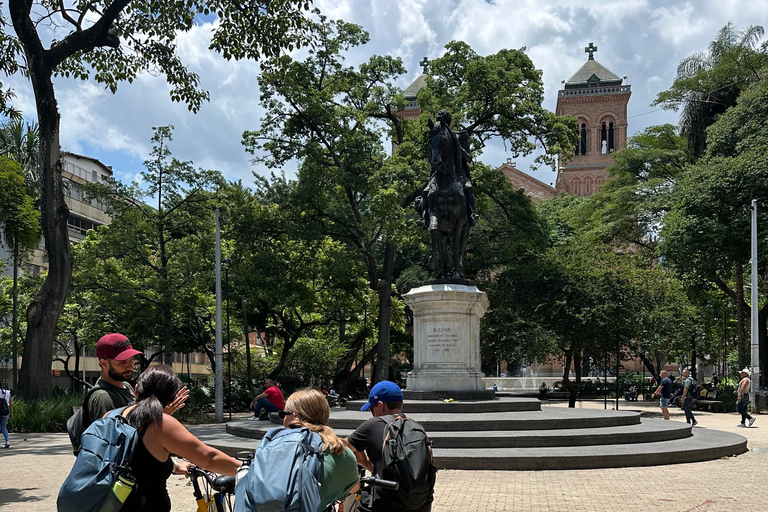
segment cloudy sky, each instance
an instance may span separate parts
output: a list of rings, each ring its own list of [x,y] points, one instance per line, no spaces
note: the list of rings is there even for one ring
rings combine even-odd
[[[569,78],[588,59],[584,49],[591,41],[599,48],[594,58],[620,76],[626,75],[633,90],[628,109],[630,135],[654,124],[677,123],[677,114],[649,106],[658,93],[671,86],[678,62],[688,55],[704,50],[720,28],[730,21],[739,29],[752,24],[768,25],[768,0],[698,0],[689,2],[644,0],[563,1],[541,0],[443,0],[439,2],[420,0],[315,0],[315,5],[329,17],[361,24],[371,35],[370,43],[348,55],[349,64],[359,64],[375,53],[401,57],[408,71],[398,85],[405,89],[421,72],[418,62],[422,57],[435,58],[444,53],[444,45],[452,40],[464,40],[480,55],[492,54],[503,48],[526,48],[536,67],[542,70],[546,94],[545,107],[554,111],[560,81]],[[132,84],[124,84],[114,95],[96,83],[62,79],[56,82],[62,120],[61,143],[65,150],[92,156],[113,167],[118,180],[131,181],[143,168],[142,163],[149,153],[152,126],[171,124],[176,127],[171,148],[177,158],[193,161],[196,166],[221,170],[227,178],[252,184],[252,172],[269,173],[265,168],[252,166],[240,142],[244,130],[257,128],[262,114],[258,101],[257,62],[228,62],[207,50],[211,24],[200,24],[179,40],[179,49],[187,65],[200,75],[203,87],[210,91],[211,100],[195,115],[184,106],[170,101],[167,86],[162,77],[143,76]],[[17,106],[29,117],[34,117],[34,103],[29,86],[18,78],[6,82],[17,89]],[[480,159],[490,165],[500,165],[510,156],[499,143],[487,147]],[[555,173],[551,169],[528,170],[532,158],[517,158],[518,167],[547,183],[555,182]]]

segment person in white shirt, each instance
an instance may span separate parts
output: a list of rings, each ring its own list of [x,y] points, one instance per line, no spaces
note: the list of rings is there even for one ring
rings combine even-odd
[[[755,418],[748,414],[747,409],[750,399],[750,389],[751,385],[750,374],[750,370],[746,368],[740,371],[741,380],[740,380],[738,388],[737,409],[742,417],[741,421],[736,427],[751,427],[755,421]]]
[[[13,416],[13,408],[10,391],[3,388],[0,382],[0,431],[2,431],[5,441],[4,448],[10,448],[9,435],[7,428],[7,423]]]

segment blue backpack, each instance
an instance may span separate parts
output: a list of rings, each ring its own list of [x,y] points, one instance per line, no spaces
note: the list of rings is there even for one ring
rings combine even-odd
[[[236,485],[235,494],[235,512],[319,512],[320,502],[320,479],[323,469],[322,439],[318,434],[306,428],[276,428],[268,431],[258,446],[248,472]]]
[[[134,488],[135,481],[130,471],[130,465],[140,436],[135,429],[120,415],[124,408],[111,411],[107,417],[96,420],[86,429],[81,438],[81,448],[71,472],[62,485],[57,500],[57,512],[118,512]]]

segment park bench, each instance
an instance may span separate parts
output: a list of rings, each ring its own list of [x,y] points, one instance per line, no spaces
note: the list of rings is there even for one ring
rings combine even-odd
[[[548,393],[547,397],[550,399],[568,399],[570,396],[570,391],[553,391]]]
[[[692,406],[699,410],[703,409],[714,412],[718,410],[718,409],[725,413],[724,401],[715,400],[717,394],[716,390],[710,392],[704,397],[698,398],[693,402]]]

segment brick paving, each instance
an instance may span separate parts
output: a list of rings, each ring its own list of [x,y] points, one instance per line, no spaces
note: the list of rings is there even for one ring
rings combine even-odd
[[[712,428],[737,433],[747,437],[751,451],[741,456],[692,464],[677,464],[672,460],[665,466],[569,471],[439,471],[433,512],[498,511],[588,512],[593,511],[735,512],[768,510],[761,492],[768,472],[768,415],[760,415],[752,429],[737,428],[738,414],[698,413],[699,428]],[[0,451],[0,512],[54,511],[58,490],[74,461],[66,434],[12,434],[12,448]],[[168,483],[174,511],[195,511],[191,488],[182,477],[173,476]],[[651,403],[621,401],[620,409],[632,409],[655,415],[661,411]],[[603,408],[603,403],[585,401],[576,405],[583,408]],[[672,409],[672,421],[683,421],[682,411]],[[548,403],[543,407],[565,407],[565,403]]]

